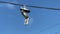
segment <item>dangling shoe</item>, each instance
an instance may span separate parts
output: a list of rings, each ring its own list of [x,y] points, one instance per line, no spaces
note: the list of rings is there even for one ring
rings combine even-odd
[[[25,19],[24,25],[28,25],[29,21],[29,18]]]

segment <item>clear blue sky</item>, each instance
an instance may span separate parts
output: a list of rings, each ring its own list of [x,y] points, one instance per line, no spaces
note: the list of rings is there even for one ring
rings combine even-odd
[[[13,5],[7,4],[0,4],[0,34],[60,34],[60,11],[58,10],[52,10],[44,9],[32,8],[28,7],[31,11],[30,15],[29,13],[30,18],[31,18],[28,26],[24,26],[24,19],[20,12],[19,8],[21,7]],[[1,1],[7,1],[16,3],[20,4],[33,5],[40,6],[51,7],[56,8],[60,8],[60,0],[0,0]]]

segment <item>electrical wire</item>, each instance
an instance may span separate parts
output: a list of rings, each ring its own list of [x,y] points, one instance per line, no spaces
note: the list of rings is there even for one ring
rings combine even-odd
[[[22,4],[18,4],[10,2],[0,1],[0,3],[9,4],[21,6],[24,6]]]
[[[38,8],[48,9],[53,10],[60,10],[60,8],[51,8],[47,7],[37,6],[32,6],[26,5],[27,7]],[[10,2],[0,1],[0,3],[9,4],[20,6],[25,6],[22,4],[18,4]]]

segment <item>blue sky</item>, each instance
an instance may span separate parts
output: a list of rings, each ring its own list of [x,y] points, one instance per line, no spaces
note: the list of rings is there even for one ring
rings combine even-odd
[[[0,4],[0,34],[60,34],[60,11],[58,10],[54,10],[42,9],[34,8],[26,7],[30,9],[31,13],[29,15],[30,21],[28,26],[24,26],[24,19],[20,12],[19,8],[20,10],[20,8],[21,7],[9,4]],[[60,8],[60,0],[0,0],[1,1],[5,1],[12,2],[20,4],[32,5],[39,6],[49,7],[56,8]]]

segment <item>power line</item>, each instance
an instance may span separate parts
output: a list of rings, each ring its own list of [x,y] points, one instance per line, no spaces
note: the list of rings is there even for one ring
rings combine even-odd
[[[22,4],[18,4],[10,2],[0,1],[0,3],[9,4],[21,6],[24,6]]]
[[[60,10],[60,8],[51,8],[47,7],[37,6],[32,6],[26,5],[27,7],[38,8],[48,9],[53,10]],[[22,4],[18,4],[10,2],[0,1],[0,3],[9,4],[20,6],[25,6]]]

